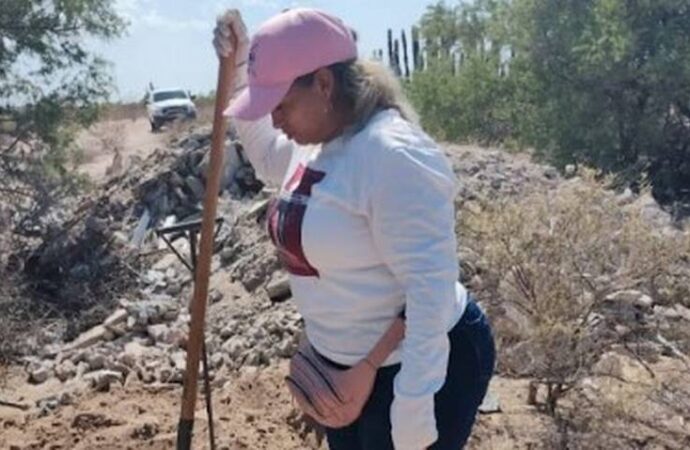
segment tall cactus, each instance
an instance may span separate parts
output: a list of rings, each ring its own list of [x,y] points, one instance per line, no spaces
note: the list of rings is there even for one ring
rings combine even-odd
[[[414,71],[418,71],[422,69],[419,39],[419,29],[415,26],[413,26],[411,32],[412,46],[413,68]]]
[[[403,52],[404,70],[405,68],[404,74],[405,78],[409,78],[410,76],[409,64],[408,57],[408,52],[407,41],[406,37],[405,30],[402,30],[401,35],[401,41]]]
[[[394,58],[393,47],[392,30],[388,28],[387,33],[388,57],[389,65],[390,69],[394,71],[394,63],[395,59]]]

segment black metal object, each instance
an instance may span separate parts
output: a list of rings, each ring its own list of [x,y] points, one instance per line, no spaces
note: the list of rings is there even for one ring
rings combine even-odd
[[[200,231],[202,219],[195,219],[174,224],[170,226],[157,228],[156,231],[157,236],[163,239],[166,244],[178,258],[190,271],[194,278],[196,272],[197,250],[197,236]],[[207,352],[204,339],[202,346],[202,361],[204,380],[204,389],[207,417],[208,417],[210,446],[211,450],[216,450],[215,441],[214,424]],[[181,419],[178,428],[179,430],[177,448],[190,448],[193,428],[193,422]],[[190,246],[190,259],[189,261],[174,248],[172,242],[181,237],[186,237]],[[223,219],[219,217],[215,219],[216,226],[216,230],[214,234],[214,239],[223,223]]]

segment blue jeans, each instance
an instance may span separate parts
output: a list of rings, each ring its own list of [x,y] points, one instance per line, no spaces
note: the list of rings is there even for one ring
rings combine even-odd
[[[442,388],[435,396],[435,415],[438,434],[438,440],[429,448],[433,450],[457,450],[463,447],[469,437],[479,407],[487,390],[489,382],[493,372],[495,360],[495,349],[491,330],[485,315],[476,303],[470,300],[462,317],[453,329],[449,332],[450,352],[446,380]],[[393,380],[401,366],[397,364],[379,369],[371,396],[364,407],[361,416],[352,424],[343,428],[333,429],[327,428],[326,432],[330,450],[394,450],[391,435],[390,410],[393,399]]]

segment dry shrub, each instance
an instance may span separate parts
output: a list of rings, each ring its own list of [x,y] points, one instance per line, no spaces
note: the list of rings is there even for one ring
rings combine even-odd
[[[617,370],[607,376],[603,373],[589,379],[569,396],[560,409],[561,423],[561,433],[553,436],[559,443],[558,447],[576,450],[582,449],[647,448],[686,449],[690,444],[690,429],[687,424],[690,408],[690,386],[687,382],[690,371],[685,363],[676,359],[663,358],[653,366],[645,367],[635,360],[617,356],[623,370]]]
[[[537,193],[520,199],[474,205],[463,210],[459,222],[459,234],[479,260],[474,262],[481,278],[480,295],[486,302],[493,318],[500,350],[499,367],[504,373],[533,377],[536,383],[547,387],[545,406],[553,414],[559,399],[591,370],[599,355],[619,340],[608,324],[603,300],[610,292],[626,289],[637,289],[650,295],[659,303],[676,302],[690,281],[687,258],[690,253],[690,239],[687,233],[673,235],[646,222],[634,204],[622,208],[614,193],[606,190],[593,173],[584,172],[582,176],[564,183],[553,191]]]

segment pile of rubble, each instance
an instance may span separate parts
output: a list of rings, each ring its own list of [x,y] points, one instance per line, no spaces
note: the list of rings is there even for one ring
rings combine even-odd
[[[134,379],[144,383],[181,383],[186,363],[186,340],[190,318],[188,304],[192,294],[192,273],[155,232],[157,227],[200,218],[210,141],[210,130],[201,130],[188,136],[172,148],[157,151],[145,160],[135,161],[129,171],[108,181],[97,195],[83,203],[71,226],[63,230],[61,239],[48,240],[35,251],[35,276],[46,280],[61,279],[61,287],[85,284],[117,265],[127,267],[130,283],[117,291],[119,297],[109,302],[104,298],[99,299],[107,312],[91,327],[74,336],[50,329],[39,342],[49,342],[34,349],[34,356],[25,357],[29,382],[42,383],[53,378],[76,388],[85,384],[97,389],[108,389],[111,383],[125,383]],[[242,156],[241,144],[228,138],[217,215],[224,220],[215,237],[216,252],[213,257],[212,276],[231,284],[231,291],[212,289],[209,296],[206,346],[211,373],[235,370],[243,366],[261,366],[294,353],[301,330],[301,319],[291,303],[275,303],[270,300],[283,301],[290,296],[287,278],[281,271],[274,251],[264,230],[265,214],[270,194],[255,177],[251,167]],[[174,249],[184,258],[190,259],[190,244],[182,233],[170,238]],[[60,279],[49,274],[64,274]]]
[[[70,230],[85,237],[44,247],[38,255],[42,267],[49,263],[67,265],[59,270],[75,280],[88,279],[94,273],[103,274],[103,258],[127,267],[133,281],[113,300],[109,312],[69,343],[59,339],[38,349],[36,356],[26,357],[29,380],[39,384],[53,377],[61,381],[80,380],[97,389],[107,389],[111,383],[127,383],[131,380],[147,383],[181,383],[186,364],[185,347],[190,317],[186,309],[191,296],[191,274],[156,234],[154,228],[200,217],[211,130],[194,132],[172,148],[158,151],[145,160],[135,162],[126,174],[107,183],[88,215]],[[257,181],[237,142],[229,138],[227,145],[226,161],[217,214],[224,219],[215,238],[216,247],[212,262],[212,278],[224,287],[211,289],[206,324],[206,346],[212,374],[236,370],[244,366],[262,366],[291,355],[295,350],[301,331],[301,319],[291,302],[275,302],[290,297],[289,289],[265,230],[265,213],[271,193]],[[457,201],[459,209],[467,202],[523,194],[536,189],[553,189],[562,181],[556,171],[495,151],[450,147],[450,154],[462,188]],[[688,310],[654,306],[641,296],[617,294],[610,298],[617,312],[633,309],[655,319],[687,320]],[[180,235],[172,243],[178,253],[185,256],[190,254],[190,244]],[[58,254],[70,255],[70,244],[82,248],[89,240],[94,246],[62,261]],[[95,271],[91,261],[102,266]],[[97,252],[104,247],[108,252]]]
[[[106,390],[112,382],[124,383],[132,377],[144,383],[181,383],[186,365],[185,347],[190,317],[181,301],[165,294],[159,294],[143,300],[133,301],[122,300],[119,307],[101,324],[83,333],[75,340],[66,344],[44,347],[42,357],[26,357],[29,381],[39,384],[54,376],[64,383],[78,377],[97,390]],[[242,366],[266,366],[273,360],[287,357],[295,351],[300,331],[300,319],[298,314],[289,308],[271,308],[256,318],[257,311],[249,309],[220,320],[212,320],[206,345],[210,367],[213,372],[223,369],[234,370]],[[211,301],[219,302],[223,295],[216,291],[211,293]]]

